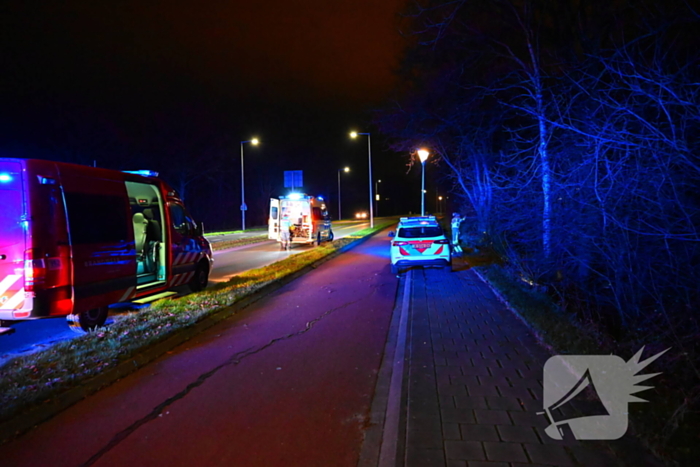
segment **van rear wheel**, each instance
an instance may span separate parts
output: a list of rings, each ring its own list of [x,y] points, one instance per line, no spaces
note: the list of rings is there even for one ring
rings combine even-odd
[[[108,307],[100,307],[76,314],[71,314],[66,317],[68,323],[71,330],[81,334],[93,331],[104,326],[105,323],[108,316]]]
[[[208,284],[209,270],[208,266],[204,262],[200,262],[197,266],[194,276],[188,284],[192,292],[198,292],[206,288]]]

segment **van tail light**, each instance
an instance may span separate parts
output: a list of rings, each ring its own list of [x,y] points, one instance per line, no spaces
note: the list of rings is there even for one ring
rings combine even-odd
[[[35,248],[25,250],[24,272],[25,280],[25,285],[24,287],[26,292],[31,292],[35,291],[37,286],[43,285],[46,277],[46,271],[45,262],[41,254],[40,249]]]
[[[434,244],[438,244],[443,245],[449,244],[449,241],[445,239],[440,240],[434,241]]]
[[[410,244],[410,242],[404,241],[394,241],[393,243],[392,241],[392,246],[406,246]]]

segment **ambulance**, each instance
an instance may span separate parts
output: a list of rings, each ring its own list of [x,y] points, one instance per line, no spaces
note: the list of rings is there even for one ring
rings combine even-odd
[[[123,302],[146,301],[174,294],[170,289],[186,283],[195,292],[206,287],[213,262],[211,246],[203,236],[202,225],[194,222],[176,192],[150,171],[125,172],[44,160],[0,158],[0,322],[66,316],[71,327],[79,331],[88,331],[104,325],[110,305]]]
[[[280,233],[280,225],[283,220],[288,220],[290,226],[290,238],[292,243],[301,243],[308,244],[315,243],[319,245],[324,241],[332,241],[334,237],[332,230],[330,217],[323,197],[317,197],[296,193],[292,193],[277,199],[273,197],[270,201],[270,205],[268,225],[268,238],[278,241],[282,240]]]

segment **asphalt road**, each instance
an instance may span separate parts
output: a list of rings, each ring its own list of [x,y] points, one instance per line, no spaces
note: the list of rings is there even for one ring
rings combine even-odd
[[[8,335],[0,335],[0,366],[13,357],[46,349],[58,342],[74,338],[79,335],[69,329],[64,318],[47,319],[18,322],[11,325],[16,331]],[[214,267],[210,275],[210,284],[226,281],[235,275],[250,269],[262,267],[285,258],[290,254],[296,254],[314,247],[310,245],[295,244],[290,252],[280,251],[277,242],[271,241],[262,242],[214,252]],[[336,239],[352,234],[369,226],[369,222],[351,221],[344,221],[333,224],[333,229]],[[225,239],[233,239],[251,235],[249,231],[241,234],[228,234]],[[185,286],[177,290],[187,294],[190,289]],[[253,235],[262,235],[263,231],[256,231]]]
[[[158,360],[75,405],[16,440],[3,446],[2,465],[23,466],[51,465],[55,467],[84,465],[109,466],[140,465],[197,466],[356,466],[395,300],[398,279],[390,273],[388,239],[380,234],[352,250],[329,261]]]

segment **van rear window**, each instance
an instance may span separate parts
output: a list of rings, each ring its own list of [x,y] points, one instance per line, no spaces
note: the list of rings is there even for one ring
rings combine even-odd
[[[123,197],[115,196],[66,192],[65,197],[70,228],[71,240],[73,244],[113,243],[127,240],[129,223],[127,223],[127,205]]]

